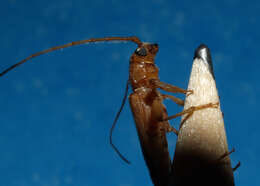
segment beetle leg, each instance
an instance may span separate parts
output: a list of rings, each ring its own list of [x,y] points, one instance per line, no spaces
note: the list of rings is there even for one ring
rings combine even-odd
[[[235,152],[235,150],[233,147],[232,150],[228,152],[223,154],[218,160],[219,161],[220,161],[231,154],[231,153]],[[240,160],[234,168],[232,168],[233,172],[236,171],[237,168],[240,167],[241,163],[240,162]]]
[[[163,121],[164,123],[164,127],[167,133],[174,132],[178,137],[179,131],[177,129],[170,125],[169,121]]]
[[[235,149],[233,147],[232,150],[223,154],[218,160],[219,161],[230,155],[231,153],[235,152]]]
[[[163,119],[163,121],[170,120],[176,118],[185,114],[188,114],[183,120],[181,123],[181,127],[182,125],[194,112],[195,111],[201,110],[207,108],[217,108],[219,105],[219,103],[208,103],[210,104],[206,104],[197,106],[193,106],[181,112],[176,114]]]
[[[184,101],[181,99],[171,95],[168,95],[162,94],[163,99],[167,99],[167,98],[171,100],[177,104],[181,106],[184,106]]]
[[[161,95],[153,99],[153,101],[151,105],[151,121],[155,121],[156,125],[160,124],[159,123],[163,124],[163,130],[166,132],[174,132],[177,136],[178,134],[178,130],[171,126],[169,122],[170,121],[163,120],[163,118],[167,118],[168,116],[166,108],[163,104],[162,102],[164,98],[163,94],[161,97]]]
[[[159,88],[165,91],[173,93],[180,93],[187,94],[189,95],[193,93],[193,91],[191,90],[185,90],[176,86],[166,83],[162,82],[159,80],[155,79],[151,79],[150,81],[152,85],[156,88]]]
[[[179,131],[170,125],[167,127],[167,132],[174,132],[178,137]]]
[[[236,171],[237,168],[240,167],[241,163],[240,162],[240,160],[234,168],[232,168],[233,172]]]

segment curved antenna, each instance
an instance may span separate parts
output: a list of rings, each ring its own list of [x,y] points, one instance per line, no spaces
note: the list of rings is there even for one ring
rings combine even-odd
[[[127,83],[124,96],[122,103],[118,112],[117,113],[113,123],[110,130],[110,134],[109,136],[110,140],[110,144],[112,147],[122,160],[123,160],[128,164],[130,164],[130,161],[129,161],[124,157],[113,143],[112,140],[112,135],[116,124],[121,112],[123,108],[127,98],[128,90],[129,81],[128,79]]]
[[[38,56],[54,51],[61,49],[67,48],[73,46],[89,43],[100,42],[118,41],[128,41],[136,43],[138,46],[139,47],[141,46],[142,42],[135,36],[131,36],[133,37],[114,37],[98,38],[94,38],[85,40],[81,40],[68,43],[63,45],[52,47],[42,51],[36,53],[31,55],[17,63],[11,66],[2,72],[0,73],[0,77],[2,76],[13,69],[31,59]]]

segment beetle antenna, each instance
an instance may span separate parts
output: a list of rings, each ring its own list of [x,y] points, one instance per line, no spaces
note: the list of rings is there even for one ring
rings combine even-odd
[[[128,89],[129,81],[128,79],[127,83],[124,96],[122,103],[118,112],[117,113],[111,128],[110,130],[110,134],[109,136],[110,140],[110,144],[112,147],[122,160],[123,160],[128,164],[130,164],[130,161],[129,161],[124,157],[113,143],[112,139],[112,135],[116,124],[121,112],[122,111],[127,98],[128,93]]]
[[[142,42],[140,41],[138,37],[134,36],[130,37],[114,37],[98,38],[94,38],[85,40],[81,40],[72,42],[62,45],[49,48],[39,52],[33,54],[24,59],[17,63],[11,66],[2,72],[0,73],[0,77],[2,76],[13,69],[22,64],[33,58],[50,52],[74,46],[89,43],[101,42],[120,41],[128,41],[136,43],[139,46],[141,46]]]

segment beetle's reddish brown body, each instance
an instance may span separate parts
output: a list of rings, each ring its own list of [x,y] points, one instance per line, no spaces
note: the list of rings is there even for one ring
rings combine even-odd
[[[144,157],[144,158],[149,169],[153,184],[162,186],[166,184],[168,180],[168,176],[170,172],[171,164],[170,156],[169,155],[166,134],[170,127],[168,121],[161,121],[165,118],[167,118],[167,114],[166,109],[162,103],[164,98],[156,88],[163,88],[165,91],[186,93],[187,91],[159,81],[158,72],[158,68],[155,66],[154,61],[155,56],[158,50],[158,44],[150,44],[141,42],[137,37],[109,37],[105,38],[96,38],[77,41],[54,47],[41,51],[31,55],[17,63],[11,66],[2,72],[0,74],[2,76],[11,70],[33,58],[49,52],[77,45],[94,42],[111,41],[128,41],[136,43],[139,46],[130,59],[130,71],[129,78],[134,92],[130,96],[130,104],[135,121]],[[110,143],[123,160],[129,163],[119,152],[112,142],[112,132],[116,122],[122,109],[123,103],[116,117],[110,132]],[[176,102],[176,98],[167,96]],[[184,104],[178,100],[177,100],[178,104]]]
[[[154,62],[154,58],[158,50],[158,46],[150,44],[144,44],[140,47],[146,48],[147,52],[147,56],[140,56],[135,53],[132,56],[130,60],[130,70],[129,79],[133,88],[133,92],[129,98],[130,103],[142,149],[143,155],[150,172],[151,177],[155,185],[166,185],[168,181],[168,177],[170,173],[171,165],[171,161],[170,156],[168,150],[168,146],[166,137],[166,133],[168,130],[169,125],[168,121],[161,121],[162,119],[167,117],[166,107],[163,104],[163,98],[157,88],[152,82],[154,80],[159,80],[158,69]]]

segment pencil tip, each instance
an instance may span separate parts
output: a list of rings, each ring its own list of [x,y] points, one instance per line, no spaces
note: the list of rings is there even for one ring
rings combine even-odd
[[[206,62],[211,61],[211,58],[209,48],[204,44],[200,44],[195,51],[194,58],[194,59],[197,58],[202,59]]]
[[[205,63],[207,64],[212,75],[214,77],[213,67],[212,60],[209,48],[208,49],[207,45],[203,44],[200,44],[195,51],[194,55],[194,59],[202,59],[204,62]]]

